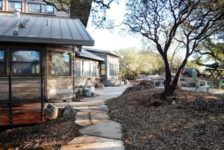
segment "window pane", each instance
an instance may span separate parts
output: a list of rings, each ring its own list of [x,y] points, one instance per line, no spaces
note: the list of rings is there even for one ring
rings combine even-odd
[[[0,0],[0,10],[2,10],[2,0]]]
[[[9,10],[12,11],[16,11],[14,10],[18,9],[22,10],[22,3],[20,2],[9,2]]]
[[[22,74],[39,74],[40,72],[40,63],[12,63],[12,71],[13,73]]]
[[[5,64],[4,63],[0,63],[0,74],[4,74],[5,72]]]
[[[83,68],[83,76],[90,76],[90,62],[88,61],[84,61]]]
[[[42,5],[42,13],[50,14],[54,14],[54,6],[52,5]]]
[[[52,66],[51,75],[70,75],[71,73],[71,59],[70,54],[62,53],[52,53],[52,57],[51,60]]]
[[[41,11],[41,5],[39,4],[29,3],[28,6],[28,11],[34,13],[40,13]]]
[[[81,71],[82,61],[80,60],[76,60],[75,63],[75,75],[78,77],[82,76],[81,75],[82,69]]]
[[[0,51],[0,62],[3,62],[5,59],[5,52],[1,50]]]
[[[12,58],[13,62],[40,62],[40,52],[36,51],[15,51],[15,53],[14,51],[12,55],[13,59]]]

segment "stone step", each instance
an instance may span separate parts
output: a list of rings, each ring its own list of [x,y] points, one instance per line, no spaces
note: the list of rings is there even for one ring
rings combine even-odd
[[[89,126],[79,130],[82,135],[90,135],[95,136],[108,138],[113,139],[121,139],[122,135],[121,125],[119,123],[109,120],[105,120],[98,124]]]
[[[61,149],[64,150],[123,150],[125,149],[122,141],[113,139],[109,139],[100,137],[84,135],[85,136],[78,137],[69,142],[68,145],[63,146]]]

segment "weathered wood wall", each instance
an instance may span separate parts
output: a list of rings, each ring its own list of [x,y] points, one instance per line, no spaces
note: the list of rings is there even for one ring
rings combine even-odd
[[[12,118],[11,122],[10,123],[9,110],[9,105],[5,104],[4,105],[0,105],[0,126],[4,126],[12,124],[14,125],[23,124],[40,123],[44,121],[43,119],[44,119],[41,112],[41,104],[39,103],[25,103],[23,104],[13,104],[12,109],[12,114],[11,112]]]
[[[49,76],[47,79],[47,97],[45,97],[49,100],[61,100],[71,98],[73,97],[73,77],[69,77],[65,76],[65,77],[60,76],[60,77],[53,76]]]

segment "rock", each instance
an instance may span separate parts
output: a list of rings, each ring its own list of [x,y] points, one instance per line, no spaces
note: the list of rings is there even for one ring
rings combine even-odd
[[[98,124],[89,126],[84,128],[80,130],[79,130],[82,135],[90,135],[102,137],[116,139],[121,139],[122,135],[121,126],[119,123],[109,120],[105,120],[107,121],[104,121]]]
[[[90,114],[89,112],[77,112],[75,117],[76,119],[75,123],[81,126],[85,127],[91,125]]]
[[[58,116],[58,107],[52,104],[48,104],[46,109],[45,112],[45,119],[48,120],[52,120],[57,118]]]
[[[64,109],[63,116],[63,118],[70,118],[74,116],[75,110],[72,110],[74,109],[70,106],[66,106]]]
[[[123,142],[119,140],[110,139],[102,138],[103,137],[87,136],[86,135],[84,136],[78,137],[68,143],[68,145],[62,147],[61,149],[64,150],[97,150],[124,150]]]

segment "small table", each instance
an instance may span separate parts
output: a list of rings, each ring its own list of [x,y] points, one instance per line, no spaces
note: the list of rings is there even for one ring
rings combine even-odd
[[[206,68],[205,70],[209,72],[211,77],[214,79],[217,79],[221,77],[222,76],[222,72],[224,72],[224,68]]]

